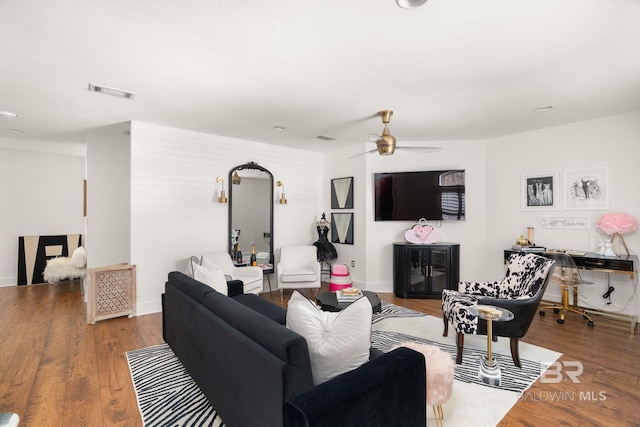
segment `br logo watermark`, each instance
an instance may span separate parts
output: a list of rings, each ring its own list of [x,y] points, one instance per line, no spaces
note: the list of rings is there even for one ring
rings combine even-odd
[[[566,361],[562,362],[554,360],[542,374],[540,380],[541,383],[559,383],[563,381],[570,381],[577,384],[580,383],[579,377],[584,371],[584,367],[582,363],[578,361]]]
[[[584,367],[582,363],[578,361],[555,361],[548,365],[542,364],[541,369],[540,384],[557,384],[563,382],[570,382],[574,384],[580,384],[580,377],[584,371]],[[541,390],[539,391],[526,391],[520,395],[519,400],[540,401],[574,401],[578,400],[583,401],[602,401],[607,399],[606,392],[604,391],[581,390],[577,391],[551,391]]]

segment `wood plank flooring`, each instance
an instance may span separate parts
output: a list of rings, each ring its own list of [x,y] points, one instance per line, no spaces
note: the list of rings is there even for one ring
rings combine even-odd
[[[162,343],[162,317],[160,313],[131,318],[110,319],[93,325],[86,324],[86,312],[79,281],[56,284],[0,288],[0,412],[9,411],[17,412],[21,418],[20,426],[142,426],[125,356],[126,351]],[[581,425],[586,426],[640,426],[640,412],[637,405],[640,400],[640,337],[630,335],[626,324],[595,316],[596,328],[588,328],[580,316],[570,316],[564,325],[557,325],[553,312],[543,317],[537,316],[523,341],[564,353],[559,362],[580,362],[585,367],[576,384],[566,375],[558,376],[556,383],[535,383],[498,425],[511,426]],[[380,294],[381,299],[441,317],[439,300],[408,300],[397,298],[391,294]],[[279,296],[274,292],[274,302],[279,304]]]

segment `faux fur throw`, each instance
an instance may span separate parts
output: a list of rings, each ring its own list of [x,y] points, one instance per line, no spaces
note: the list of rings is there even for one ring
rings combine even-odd
[[[86,267],[79,268],[73,267],[72,258],[68,257],[57,257],[47,261],[43,276],[45,281],[49,283],[55,283],[61,280],[66,279],[83,278],[87,276]]]

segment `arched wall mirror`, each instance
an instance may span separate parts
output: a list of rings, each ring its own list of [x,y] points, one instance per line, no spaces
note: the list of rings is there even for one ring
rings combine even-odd
[[[273,264],[273,203],[274,193],[273,176],[270,171],[253,162],[234,167],[229,173],[229,228],[228,232],[229,240],[229,252],[233,257],[236,253],[236,248],[232,240],[234,230],[240,230],[237,240],[244,258],[248,260],[252,243],[258,255],[258,263]]]

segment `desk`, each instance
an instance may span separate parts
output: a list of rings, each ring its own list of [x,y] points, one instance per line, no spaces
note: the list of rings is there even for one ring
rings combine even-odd
[[[577,267],[591,270],[612,273],[627,274],[634,280],[638,255],[622,255],[619,257],[605,257],[588,251],[586,254],[582,256],[570,254],[577,266]],[[504,250],[504,256],[505,262],[514,251],[512,250]],[[545,256],[544,252],[535,254]]]
[[[588,252],[584,255],[576,255],[570,254],[575,263],[578,268],[607,273],[624,274],[629,275],[629,280],[634,280],[637,269],[638,259],[638,255],[627,255],[623,254],[618,257],[604,256],[592,252]],[[582,307],[585,312],[598,314],[618,320],[630,321],[630,327],[631,335],[635,335],[635,329],[638,318],[637,314],[631,315],[616,313]],[[504,257],[505,263],[514,250],[504,250]],[[577,296],[574,294],[574,301],[577,302]],[[544,252],[535,254],[545,256]]]

